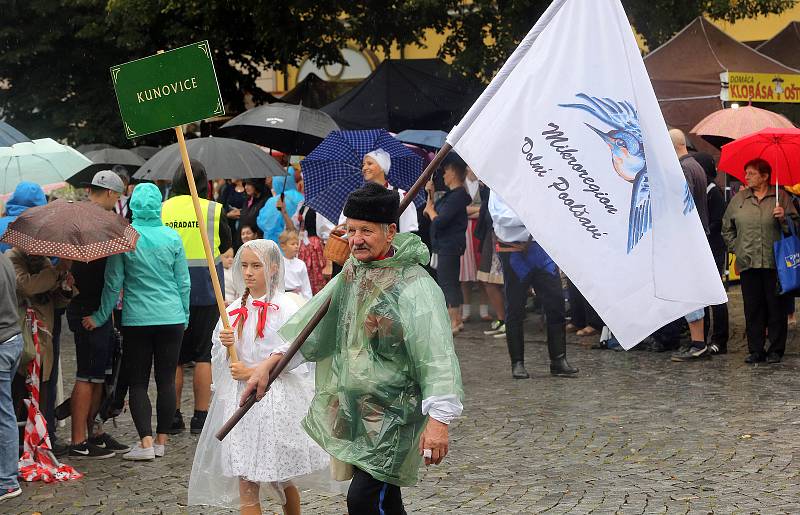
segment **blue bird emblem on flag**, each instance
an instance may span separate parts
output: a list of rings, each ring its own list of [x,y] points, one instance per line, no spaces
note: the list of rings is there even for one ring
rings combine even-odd
[[[575,96],[586,103],[559,104],[560,107],[579,109],[589,113],[599,120],[610,126],[610,130],[603,131],[587,123],[585,125],[599,136],[609,146],[613,168],[620,177],[633,185],[631,200],[627,245],[627,253],[631,253],[642,237],[650,231],[653,225],[651,206],[651,194],[647,171],[647,164],[642,132],[636,109],[627,101],[616,101],[609,98],[592,97],[583,93],[579,93]],[[687,214],[694,209],[694,203],[687,182],[685,186],[683,214]]]

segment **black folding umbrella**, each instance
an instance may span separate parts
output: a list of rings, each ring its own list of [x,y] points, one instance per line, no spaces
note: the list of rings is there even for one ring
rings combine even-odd
[[[197,160],[204,165],[209,180],[222,179],[244,179],[286,175],[286,172],[276,160],[260,147],[240,140],[218,137],[208,137],[186,140],[189,157]],[[171,180],[181,163],[180,151],[177,142],[162,149],[139,168],[134,175],[134,179],[151,181],[160,180]]]
[[[112,148],[117,148],[116,146],[106,143],[94,143],[90,144],[84,144],[77,147],[75,149],[84,154],[90,152]]]
[[[86,157],[92,160],[92,164],[86,167],[69,178],[65,181],[76,187],[80,187],[89,183],[98,171],[111,169],[116,166],[121,166],[131,173],[135,172],[139,167],[145,163],[145,159],[130,150],[114,148],[108,148],[104,149],[91,151],[85,153]]]
[[[132,147],[130,150],[140,156],[146,160],[152,157],[162,149],[155,146],[139,145],[141,146]]]
[[[259,106],[242,113],[222,126],[216,133],[222,136],[239,139],[294,155],[308,155],[331,132],[339,128],[330,116],[320,111],[302,106],[282,103],[274,103]]]

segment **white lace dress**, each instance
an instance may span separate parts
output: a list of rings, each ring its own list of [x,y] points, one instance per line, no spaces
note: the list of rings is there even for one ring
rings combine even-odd
[[[245,382],[232,380],[226,350],[219,340],[220,323],[214,331],[212,355],[213,397],[207,421],[197,447],[189,488],[189,501],[192,506],[198,504],[236,507],[238,500],[238,479],[243,478],[253,482],[278,484],[329,467],[329,456],[305,432],[301,425],[314,394],[313,368],[307,364],[283,373],[272,385],[265,397],[255,404],[222,442],[218,442],[214,436],[220,426],[231,417],[237,408]],[[297,311],[297,304],[284,294],[277,294],[268,308],[263,338],[257,336],[258,310],[252,302],[264,302],[264,298],[247,300],[248,315],[241,338],[236,343],[238,358],[245,366],[252,367],[266,358],[284,342],[275,332]],[[241,306],[241,298],[227,307],[229,313]],[[231,316],[232,325],[237,317]],[[228,478],[237,480],[231,483]]]

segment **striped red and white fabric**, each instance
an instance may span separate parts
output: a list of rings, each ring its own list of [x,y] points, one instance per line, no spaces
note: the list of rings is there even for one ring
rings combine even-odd
[[[27,419],[24,435],[24,451],[19,461],[19,474],[21,479],[28,482],[37,481],[51,482],[78,479],[84,476],[69,465],[60,463],[53,453],[44,417],[39,408],[39,393],[41,366],[41,357],[38,336],[39,323],[33,310],[28,310],[27,316],[29,320],[36,352],[36,357],[28,364],[28,377],[26,381],[26,386],[30,396],[24,401],[27,408]]]

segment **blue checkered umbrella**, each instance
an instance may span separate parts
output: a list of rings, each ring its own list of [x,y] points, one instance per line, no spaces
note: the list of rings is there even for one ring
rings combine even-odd
[[[361,168],[364,155],[379,148],[388,152],[391,158],[391,166],[387,176],[388,182],[394,187],[408,191],[423,172],[423,159],[414,153],[383,129],[355,131],[332,131],[302,162],[302,173],[304,182],[305,202],[314,209],[333,222],[338,220],[349,194],[364,184]],[[421,207],[426,200],[422,191],[413,199],[416,206]]]

